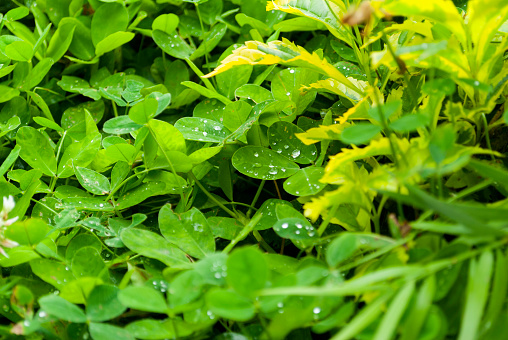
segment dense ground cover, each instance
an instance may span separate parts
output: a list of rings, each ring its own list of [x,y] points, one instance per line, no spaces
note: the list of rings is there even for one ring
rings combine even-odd
[[[505,0],[465,1],[421,0],[352,1],[332,0],[21,0],[0,2],[0,150],[0,243],[0,306],[2,338],[49,339],[390,339],[507,339],[508,244],[507,96],[508,4]]]

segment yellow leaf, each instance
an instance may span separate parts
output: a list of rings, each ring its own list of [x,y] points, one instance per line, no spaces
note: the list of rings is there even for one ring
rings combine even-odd
[[[476,67],[480,68],[485,57],[489,57],[490,53],[486,53],[489,45],[500,27],[508,20],[508,2],[505,0],[477,0],[475,1],[469,1],[467,11],[468,22],[467,26],[471,36],[471,41],[476,51]]]
[[[330,126],[322,125],[316,128],[312,128],[303,133],[297,133],[295,134],[304,144],[309,145],[325,140],[339,140],[340,135],[342,132],[349,124],[334,124]]]
[[[392,15],[426,18],[441,24],[453,33],[455,37],[459,40],[463,47],[467,47],[467,38],[464,20],[451,0],[391,0],[393,1],[379,2],[376,1],[372,2],[372,6],[379,8],[380,7],[385,11]],[[479,2],[483,5],[483,1],[476,1]],[[501,1],[505,0],[497,0]]]
[[[326,60],[315,53],[310,53],[301,46],[297,46],[285,38],[281,41],[272,41],[266,44],[258,41],[248,41],[242,46],[234,50],[231,55],[227,56],[215,70],[203,77],[208,78],[228,70],[238,65],[265,65],[280,64],[290,66],[307,68],[337,80],[347,87],[362,96],[363,91],[356,86],[348,79],[335,67]]]
[[[330,92],[349,99],[354,103],[364,98],[364,96],[352,90],[333,78],[330,78],[313,83],[308,86],[302,86],[300,90],[303,92],[314,91],[323,91]],[[364,81],[358,80],[352,77],[347,77],[347,79],[353,83],[358,88],[363,91],[368,87],[368,83]]]
[[[351,149],[344,148],[341,153],[330,157],[330,161],[325,169],[325,173],[320,182],[334,184],[343,182],[343,174],[341,170],[344,165],[362,159],[375,156],[383,155],[387,155],[391,153],[389,138],[382,138],[378,140],[374,140],[367,146],[363,148],[359,148],[353,145]],[[404,143],[408,144],[407,140],[403,140]]]
[[[336,0],[327,3],[327,0],[314,0],[310,1],[306,0],[273,0],[267,2],[266,11],[279,10],[288,13],[309,18],[317,21],[323,23],[332,34],[339,39],[351,45],[352,41],[352,33],[340,22],[336,19],[345,15],[346,9],[345,5],[341,0]]]

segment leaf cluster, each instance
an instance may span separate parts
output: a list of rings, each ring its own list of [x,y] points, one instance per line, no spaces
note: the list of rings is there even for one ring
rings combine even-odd
[[[356,1],[328,0],[15,0],[0,4],[0,197],[0,271],[0,337],[7,339],[233,339],[505,339],[508,314],[508,172],[506,164],[508,123],[508,3],[504,0],[469,1],[415,0]]]

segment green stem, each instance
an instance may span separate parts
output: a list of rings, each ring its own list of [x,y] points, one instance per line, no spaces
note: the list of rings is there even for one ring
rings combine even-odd
[[[491,185],[494,181],[492,179],[488,179],[474,186],[467,189],[463,190],[456,195],[447,200],[447,203],[450,203],[470,195]],[[421,222],[431,216],[434,212],[433,210],[429,210],[424,213],[418,218],[417,222]]]
[[[251,208],[248,211],[246,215],[248,217],[249,217],[252,211],[252,207],[254,207],[261,193],[263,188],[266,181],[267,180],[262,180],[258,187],[257,191],[255,195],[251,204]]]
[[[263,215],[260,213],[256,215],[249,221],[249,222],[231,242],[224,248],[223,253],[229,253],[236,244],[247,237],[257,224]]]
[[[482,113],[481,116],[485,129],[485,137],[488,149],[492,152],[492,148],[490,139],[489,130],[489,126],[486,117],[484,113]],[[490,154],[492,160],[495,160],[495,158],[493,154]]]
[[[218,93],[208,78],[204,78],[204,74],[203,73],[189,58],[185,58],[186,61],[191,68],[201,79],[207,88],[216,93]]]
[[[118,111],[116,105],[117,104],[113,101],[111,101],[113,109],[114,116],[117,117],[118,117]]]
[[[177,172],[176,172],[174,167],[166,152],[160,143],[155,134],[152,128],[147,123],[146,127],[147,126],[152,136],[156,142],[158,146],[162,152],[168,163],[172,173],[174,174],[175,178],[178,178]],[[181,200],[183,201],[184,199],[183,191],[181,191],[179,192]]]
[[[238,218],[238,215],[229,209],[216,199],[199,181],[192,172],[191,170],[188,174],[189,177],[195,181],[195,182],[202,191],[213,201],[222,209],[231,216],[236,219]]]
[[[333,206],[328,215],[322,222],[319,227],[317,232],[320,237],[322,236],[330,222],[332,218],[335,214],[339,206],[338,204],[334,206]]]
[[[259,243],[263,249],[264,249],[269,253],[275,254],[276,252],[268,244],[257,230],[253,230],[253,235]]]

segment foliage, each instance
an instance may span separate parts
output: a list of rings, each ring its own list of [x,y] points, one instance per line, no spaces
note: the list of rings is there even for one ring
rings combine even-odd
[[[320,337],[336,339],[506,339],[508,276],[508,172],[506,168],[508,111],[504,108],[508,92],[508,3],[503,0],[466,1],[416,0],[355,1],[325,0],[30,0],[22,1],[0,3],[0,162],[1,230],[0,334],[3,338],[54,339],[205,339],[310,339]]]

